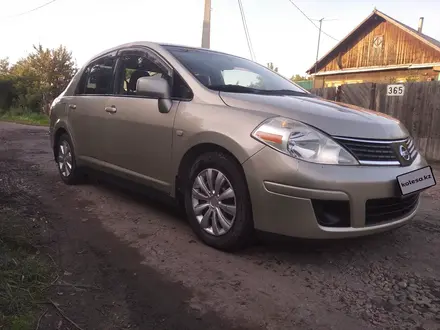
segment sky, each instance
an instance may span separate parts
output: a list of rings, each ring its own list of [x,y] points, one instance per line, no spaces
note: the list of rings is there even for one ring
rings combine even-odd
[[[204,0],[58,0],[40,9],[24,15],[20,14],[48,2],[48,0],[3,0],[0,15],[0,28],[2,32],[0,51],[0,58],[8,57],[12,63],[27,55],[32,49],[32,45],[40,43],[45,47],[52,48],[62,44],[72,52],[78,66],[82,66],[89,58],[106,49],[123,43],[142,40],[181,44],[199,47],[201,42]],[[317,48],[318,30],[291,4],[290,0],[242,0],[248,28],[257,62],[264,64],[272,61],[280,73],[289,78],[295,74],[305,75],[305,71],[315,62]],[[335,0],[307,1],[293,0],[312,20],[324,17],[328,20],[323,22],[323,31],[340,41],[376,8],[388,15],[416,29],[420,16],[425,17],[423,33],[440,40],[440,1],[374,0]],[[212,0],[211,23],[211,49],[217,50],[248,58],[250,57],[237,0]],[[324,55],[338,42],[322,34],[321,39],[319,57]]]

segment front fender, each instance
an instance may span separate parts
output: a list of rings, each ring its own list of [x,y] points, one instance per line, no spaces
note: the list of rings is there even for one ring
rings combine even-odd
[[[181,102],[176,115],[173,129],[172,150],[170,173],[173,176],[177,175],[181,163],[184,156],[191,150],[199,145],[208,144],[216,145],[230,152],[240,163],[244,163],[247,159],[263,148],[263,144],[251,137],[251,133],[263,120],[267,118],[267,114],[224,106],[203,103],[199,103],[194,102]],[[171,177],[169,182],[175,182],[175,177]],[[214,97],[218,98],[218,94]]]
[[[242,164],[253,155],[265,146],[249,136],[246,140],[248,140],[244,143],[240,144],[231,136],[226,135],[222,133],[214,131],[204,131],[199,133],[192,136],[189,140],[186,148],[186,152],[196,146],[202,144],[213,144],[221,147],[227,150]]]

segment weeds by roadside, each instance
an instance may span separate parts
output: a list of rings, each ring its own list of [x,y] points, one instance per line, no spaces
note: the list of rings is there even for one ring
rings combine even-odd
[[[30,193],[31,186],[23,180],[23,172],[28,168],[28,164],[16,163],[12,165],[4,161],[0,154],[0,330],[39,330],[60,329],[62,323],[69,324],[68,329],[74,329],[83,330],[65,310],[65,305],[58,303],[65,292],[70,297],[90,291],[101,290],[98,286],[65,281],[65,277],[73,274],[61,269],[57,241],[57,233],[49,220],[51,216],[36,195]]]
[[[28,221],[25,220],[11,208],[0,205],[0,329],[21,330],[34,329],[42,309],[41,302],[47,300],[46,295],[46,291],[54,280],[54,268],[49,257],[43,254],[33,245],[35,240],[35,231],[28,227]]]
[[[49,117],[45,114],[33,112],[25,110],[17,109],[13,109],[6,111],[0,111],[0,121],[7,121],[19,123],[23,124],[27,124],[45,126],[49,126]]]

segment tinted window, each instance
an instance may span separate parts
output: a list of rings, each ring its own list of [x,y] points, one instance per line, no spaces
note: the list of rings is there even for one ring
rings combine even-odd
[[[289,80],[282,77],[271,70],[252,61],[234,56],[201,49],[195,49],[166,45],[165,48],[169,51],[203,84],[208,88],[221,85],[249,87],[262,90],[289,90],[302,93],[307,93],[307,92]]]
[[[78,86],[77,94],[102,95],[108,94],[112,94],[113,90],[113,70],[115,62],[115,58],[109,56],[100,59],[92,63],[86,68],[80,81],[79,88]]]

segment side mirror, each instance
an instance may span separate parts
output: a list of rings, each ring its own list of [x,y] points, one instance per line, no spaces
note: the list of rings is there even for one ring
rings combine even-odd
[[[167,80],[161,77],[155,76],[150,77],[142,77],[137,80],[136,87],[136,94],[142,96],[146,96],[156,98],[158,98],[158,105],[160,113],[168,113],[170,110],[172,105],[171,96],[171,89]]]

